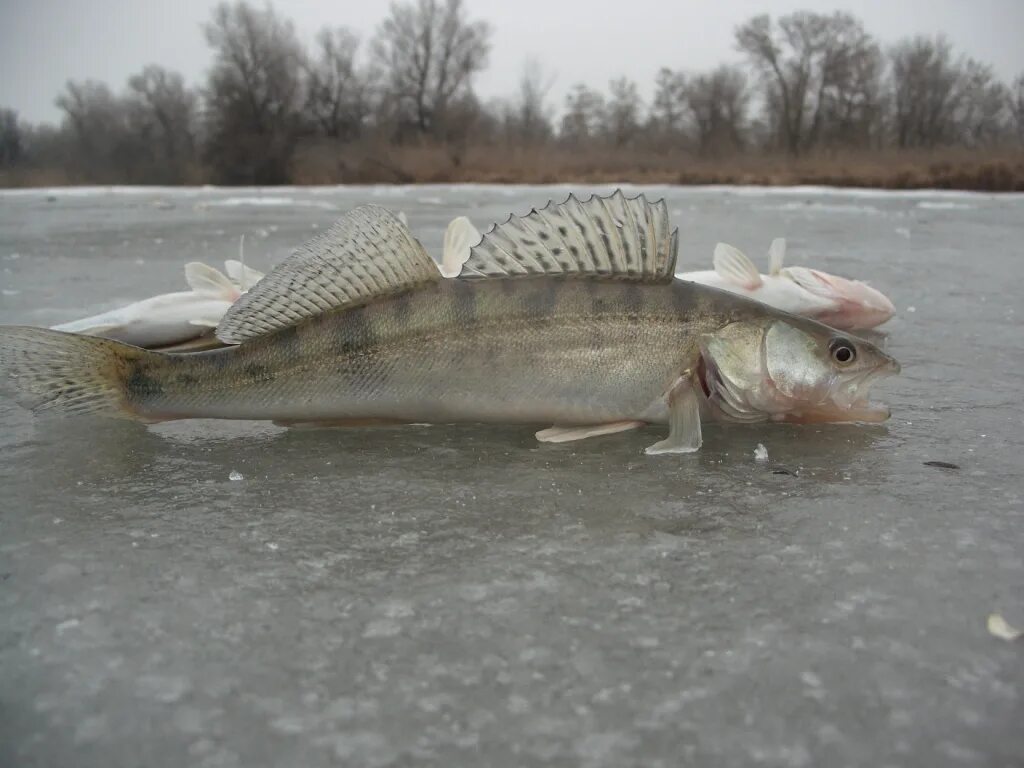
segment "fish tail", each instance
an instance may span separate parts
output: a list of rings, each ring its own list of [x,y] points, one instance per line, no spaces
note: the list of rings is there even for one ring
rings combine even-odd
[[[52,411],[74,414],[90,414],[146,420],[129,402],[128,380],[147,357],[160,358],[158,354],[125,344],[101,338],[32,327],[0,326],[0,391],[10,394],[18,404],[35,412]]]

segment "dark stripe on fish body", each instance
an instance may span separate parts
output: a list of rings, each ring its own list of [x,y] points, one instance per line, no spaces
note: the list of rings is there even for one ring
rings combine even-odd
[[[143,399],[160,397],[164,392],[164,387],[157,377],[153,375],[147,364],[135,362],[126,381],[126,390],[131,399]]]
[[[590,314],[595,317],[599,317],[607,312],[610,308],[608,303],[602,292],[599,290],[600,284],[594,280],[579,281],[587,300],[587,304]]]
[[[352,355],[356,352],[375,346],[377,342],[377,336],[367,318],[367,308],[360,308],[347,313],[344,323],[340,324],[335,332],[334,341],[334,351],[338,354],[344,356]]]
[[[532,289],[524,298],[524,304],[528,311],[537,316],[546,317],[552,315],[566,281],[553,278],[536,282]]]
[[[302,356],[302,344],[297,326],[288,326],[276,332],[274,336],[275,345],[285,360],[292,360]]]
[[[401,327],[405,327],[409,325],[412,311],[410,292],[406,291],[398,295],[392,300],[391,305],[394,320],[397,326]]]
[[[457,325],[464,328],[470,326],[477,321],[477,292],[474,286],[468,283],[456,281],[452,286],[452,301]]]
[[[270,370],[267,366],[257,363],[251,363],[244,366],[242,371],[244,376],[253,381],[260,381],[269,378]]]
[[[671,293],[673,305],[676,314],[681,315],[690,312],[694,309],[694,304],[691,293],[685,286],[673,285],[673,289]]]
[[[644,307],[644,298],[639,284],[634,282],[625,282],[623,285],[623,306],[626,314],[631,317],[638,318]]]

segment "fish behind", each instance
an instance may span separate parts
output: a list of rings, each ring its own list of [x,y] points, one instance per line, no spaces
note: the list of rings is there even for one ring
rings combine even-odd
[[[326,233],[299,248],[233,305],[216,330],[226,348],[187,355],[161,354],[106,340],[25,327],[0,327],[0,376],[19,402],[33,410],[96,413],[148,421],[191,418],[270,419],[285,425],[355,426],[375,423],[456,422],[552,424],[536,434],[539,440],[561,442],[636,428],[649,423],[669,424],[669,436],[647,449],[650,453],[695,451],[701,445],[701,421],[883,421],[889,410],[866,400],[873,381],[899,370],[897,363],[871,344],[730,293],[673,279],[679,232],[670,230],[666,205],[616,194],[581,202],[574,197],[495,226],[473,249],[458,278],[444,280],[430,257],[395,214],[372,204],[355,208]]]
[[[226,260],[227,275],[202,262],[190,262],[185,265],[185,279],[191,290],[158,295],[100,314],[54,326],[56,330],[106,338],[146,348],[169,348],[192,343],[207,334],[211,334],[231,305],[263,276],[240,261]]]

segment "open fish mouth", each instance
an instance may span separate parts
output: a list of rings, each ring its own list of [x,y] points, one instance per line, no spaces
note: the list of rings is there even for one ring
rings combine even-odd
[[[794,409],[776,420],[794,423],[882,423],[890,418],[891,411],[888,405],[869,399],[870,388],[878,381],[900,373],[900,364],[890,358],[883,364],[859,374],[840,384],[826,402],[804,406],[794,403]]]

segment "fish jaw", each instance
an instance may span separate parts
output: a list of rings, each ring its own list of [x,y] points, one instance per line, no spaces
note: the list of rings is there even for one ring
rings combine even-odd
[[[895,313],[895,306],[884,294],[863,282],[840,277],[823,271],[799,267],[792,267],[782,270],[784,276],[809,292],[834,302],[834,308],[821,311],[809,316],[823,323],[843,330],[865,330],[877,327],[892,318]]]
[[[873,372],[859,381],[853,389],[852,397],[845,399],[836,398],[814,406],[790,411],[772,420],[802,424],[825,423],[845,423],[876,424],[885,422],[891,417],[891,411],[888,405],[868,400],[868,390],[877,380],[899,373],[900,365],[892,360],[892,364]]]
[[[772,421],[803,424],[824,423],[845,423],[876,424],[886,422],[892,414],[889,405],[869,400],[869,391],[877,381],[900,373],[901,367],[898,361],[880,352],[881,362],[873,368],[832,386],[828,398],[821,402],[802,406],[796,403],[789,411],[773,416]]]

